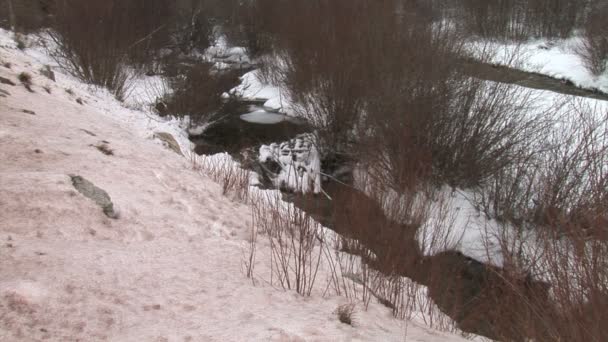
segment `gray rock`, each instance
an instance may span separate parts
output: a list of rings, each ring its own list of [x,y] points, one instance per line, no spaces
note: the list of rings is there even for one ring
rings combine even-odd
[[[46,77],[54,82],[56,81],[55,75],[50,66],[49,65],[45,65],[44,67],[40,69],[40,74]]]
[[[169,148],[178,154],[182,156],[183,156],[183,154],[179,145],[179,144],[171,134],[164,132],[155,132],[154,134],[154,138],[156,138],[164,142],[167,146]]]
[[[94,201],[98,205],[102,208],[104,214],[110,218],[116,219],[118,218],[118,214],[115,209],[110,197],[107,192],[80,176],[74,175],[70,175],[74,188],[86,197]]]

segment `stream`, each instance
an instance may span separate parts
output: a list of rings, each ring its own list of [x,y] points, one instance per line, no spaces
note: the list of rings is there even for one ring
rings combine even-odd
[[[302,209],[323,225],[348,238],[359,242],[359,250],[348,250],[354,254],[358,254],[372,267],[385,274],[403,276],[428,287],[429,295],[442,311],[456,321],[461,330],[495,339],[525,340],[524,328],[519,329],[514,325],[523,323],[520,317],[532,317],[529,301],[546,300],[548,305],[548,285],[528,277],[514,278],[498,267],[485,264],[468,257],[457,251],[446,251],[430,256],[423,256],[416,238],[416,228],[391,221],[375,201],[349,184],[350,176],[337,181],[325,176],[322,186],[326,194],[318,195],[283,192],[283,199]],[[256,158],[260,145],[285,141],[312,130],[305,122],[280,114],[263,111],[262,102],[243,101],[229,106],[220,118],[200,135],[190,137],[196,146],[195,153],[202,154],[228,153],[238,160],[243,161],[245,149],[251,152],[247,163],[256,173],[264,173],[267,168],[260,165]],[[578,88],[566,82],[549,77],[500,66],[495,66],[473,62],[465,62],[471,76],[483,79],[601,100],[608,100],[608,95]],[[330,174],[341,165],[336,166],[336,161],[325,161],[323,173]],[[519,294],[513,297],[514,289]]]
[[[516,85],[532,89],[545,90],[561,94],[589,98],[599,100],[608,101],[608,94],[602,92],[598,90],[587,89],[578,87],[570,81],[555,78],[542,74],[524,71],[506,66],[489,64],[471,60],[461,60],[465,73],[473,77],[484,80]]]

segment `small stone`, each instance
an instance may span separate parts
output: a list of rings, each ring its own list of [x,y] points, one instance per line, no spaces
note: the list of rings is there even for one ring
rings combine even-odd
[[[40,74],[55,82],[56,80],[55,75],[54,73],[49,65],[44,65],[46,66],[40,69]]]

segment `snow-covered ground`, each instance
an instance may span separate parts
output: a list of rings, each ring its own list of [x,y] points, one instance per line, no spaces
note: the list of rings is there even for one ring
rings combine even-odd
[[[280,113],[291,116],[296,116],[293,105],[288,93],[278,85],[268,84],[263,81],[260,70],[255,70],[245,74],[241,78],[241,84],[232,90],[231,89],[231,94],[247,100],[264,102],[263,107],[267,112]]]
[[[533,40],[523,43],[476,42],[470,45],[473,51],[485,51],[484,55],[489,54],[490,62],[502,65],[506,65],[530,72],[540,73],[554,78],[568,80],[580,87],[590,89],[597,89],[608,94],[608,72],[598,76],[593,75],[585,66],[584,62],[578,53],[582,47],[582,42],[580,37],[575,36],[570,38],[552,41],[542,40]]]
[[[126,108],[105,91],[89,87],[55,69],[57,83],[41,76],[38,70],[45,64],[53,64],[40,48],[17,51],[9,33],[0,30],[0,61],[12,63],[10,69],[0,65],[0,76],[18,83],[17,75],[23,71],[32,74],[33,94],[23,87],[1,84],[0,111],[0,341],[423,341],[462,341],[461,337],[428,329],[419,323],[394,319],[389,309],[373,301],[366,312],[358,305],[354,327],[339,323],[335,309],[349,300],[336,296],[323,297],[319,289],[309,299],[271,286],[261,278],[254,283],[245,276],[244,267],[248,246],[251,210],[248,206],[224,197],[220,186],[192,168],[190,161],[153,139],[155,133],[170,133],[175,139],[187,156],[190,146],[181,122],[159,119],[146,112]],[[118,219],[107,218],[97,205],[74,189],[69,175],[80,175],[108,193],[118,211]],[[268,246],[261,244],[256,259],[256,274],[269,273]],[[317,279],[326,279],[328,274],[320,274]]]

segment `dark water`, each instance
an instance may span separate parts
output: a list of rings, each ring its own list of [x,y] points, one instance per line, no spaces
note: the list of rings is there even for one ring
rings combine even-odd
[[[471,60],[462,61],[466,73],[475,78],[503,83],[512,84],[534,89],[545,90],[562,94],[590,98],[600,100],[608,101],[608,94],[602,92],[598,90],[579,88],[571,82],[536,73],[528,72],[505,66],[487,64]]]
[[[265,124],[248,122],[241,119],[241,115],[250,113],[261,109],[260,103],[252,102],[242,102],[244,103],[232,104],[230,109],[224,109],[224,114],[220,114],[221,119],[207,129],[203,134],[190,137],[191,141],[195,143],[195,152],[198,154],[212,154],[226,152],[232,155],[238,155],[242,150],[259,146],[263,144],[267,144],[289,140],[299,134],[311,131],[309,126],[304,122],[291,119],[286,117],[285,120],[274,124]]]

